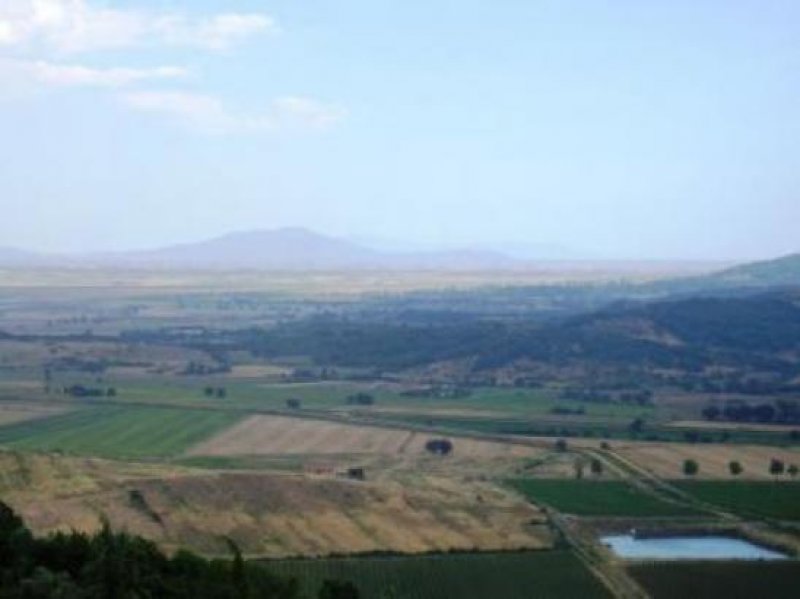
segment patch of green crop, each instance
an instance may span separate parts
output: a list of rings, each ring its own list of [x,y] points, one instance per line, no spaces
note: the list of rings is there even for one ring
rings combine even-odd
[[[159,457],[175,455],[237,421],[243,415],[221,411],[181,409],[177,408],[96,406],[81,409],[68,413],[11,425],[0,428],[0,445],[22,450],[43,450],[109,457]]]
[[[627,482],[619,481],[568,480],[552,479],[512,479],[507,482],[534,503],[543,504],[565,513],[588,516],[611,516],[652,517],[695,515],[696,511],[661,499],[638,489]]]
[[[795,482],[751,481],[683,481],[674,483],[683,490],[701,500],[747,516],[767,517],[785,520],[800,520],[800,483]]]

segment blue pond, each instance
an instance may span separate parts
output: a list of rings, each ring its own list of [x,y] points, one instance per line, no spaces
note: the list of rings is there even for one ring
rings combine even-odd
[[[625,535],[611,535],[601,537],[601,541],[610,547],[615,554],[625,559],[661,559],[668,560],[691,559],[716,559],[773,560],[788,559],[783,553],[760,546],[742,539],[726,536],[682,536],[655,538],[637,538],[630,534]]]

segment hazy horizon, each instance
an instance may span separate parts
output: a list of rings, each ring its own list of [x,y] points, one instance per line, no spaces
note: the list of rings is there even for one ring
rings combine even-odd
[[[378,247],[401,249],[480,248],[516,253],[537,247],[589,259],[742,261],[799,252],[795,223],[800,222],[800,117],[795,106],[800,95],[800,4],[789,2],[724,1],[652,3],[623,1],[603,6],[592,2],[407,3],[394,7],[365,2],[199,1],[0,0],[0,246],[55,252],[123,251],[198,241],[234,231],[300,227]]]

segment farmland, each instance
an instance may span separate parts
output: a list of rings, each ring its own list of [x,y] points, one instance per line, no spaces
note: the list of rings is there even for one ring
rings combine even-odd
[[[0,427],[10,424],[52,416],[64,411],[64,407],[44,405],[28,402],[8,402],[6,403],[0,403]]]
[[[585,516],[620,516],[643,517],[684,516],[697,513],[681,506],[672,504],[639,490],[627,482],[621,481],[557,480],[538,479],[515,479],[508,483],[532,501],[544,504],[562,512]]]
[[[738,461],[744,469],[738,478],[757,480],[768,480],[773,478],[769,471],[770,460],[774,458],[784,461],[788,465],[794,463],[800,464],[800,452],[795,448],[783,448],[749,445],[697,444],[675,443],[629,443],[615,445],[615,452],[622,457],[662,478],[675,479],[683,478],[682,467],[685,460],[692,459],[698,463],[699,471],[694,478],[730,480],[729,462]]]
[[[198,410],[183,410],[171,408],[111,407],[92,407],[76,410],[69,413],[13,424],[0,428],[0,444],[17,449],[59,451],[78,454],[111,457],[137,457],[174,455],[218,430],[235,422],[240,416],[234,413]]]
[[[721,597],[728,599],[751,599],[757,597],[768,597],[772,599],[789,599],[797,596],[797,582],[800,575],[800,565],[797,561],[775,562],[738,562],[654,563],[639,564],[629,567],[631,574],[651,595],[654,599],[715,599]]]
[[[461,599],[481,599],[489,597],[501,597],[505,599],[518,599],[543,598],[559,596],[591,599],[610,597],[608,592],[570,551],[553,551],[517,553],[446,555],[411,557],[341,558],[318,560],[300,560],[265,562],[265,566],[272,572],[298,577],[306,593],[318,587],[323,579],[353,580],[365,599],[377,599],[383,597],[402,597],[410,599],[439,599],[445,597],[457,597]]]
[[[432,436],[405,430],[351,425],[304,418],[292,418],[277,416],[254,415],[192,448],[189,454],[218,456],[233,455],[296,454],[365,454],[416,455],[425,453],[425,442]],[[462,438],[455,438],[453,454],[460,457],[523,457],[538,454],[538,450],[523,446]]]
[[[513,291],[456,294],[467,310],[463,315],[446,313],[450,296],[299,298],[272,294],[181,289],[65,289],[59,300],[23,288],[0,301],[0,320],[11,333],[0,340],[0,493],[38,536],[63,530],[98,531],[102,521],[152,540],[169,552],[188,547],[208,557],[230,556],[227,537],[248,557],[314,585],[329,577],[353,579],[366,597],[487,596],[578,596],[606,596],[606,586],[621,596],[638,596],[625,564],[609,555],[597,539],[607,529],[731,529],[795,547],[796,491],[788,473],[774,483],[767,469],[772,458],[799,465],[796,428],[790,424],[703,422],[701,410],[710,400],[692,388],[691,372],[628,370],[633,350],[623,343],[624,369],[568,356],[550,320],[518,311]],[[502,353],[507,339],[525,332],[513,351],[539,351],[532,337],[548,328],[555,358],[495,366],[489,356],[417,364],[460,338],[469,343],[505,330],[493,348]],[[450,440],[453,451],[439,456],[425,448],[431,438]],[[696,460],[700,470],[690,481],[681,471],[685,460]],[[735,480],[728,470],[733,459],[744,468]],[[594,341],[592,336],[575,338],[577,351]],[[736,397],[755,406],[766,398]],[[589,472],[590,462],[599,460],[602,472]]]
[[[691,495],[705,502],[717,505],[743,515],[796,521],[800,520],[800,482],[757,482],[735,481],[731,482],[713,481],[693,481],[677,483],[679,487]]]

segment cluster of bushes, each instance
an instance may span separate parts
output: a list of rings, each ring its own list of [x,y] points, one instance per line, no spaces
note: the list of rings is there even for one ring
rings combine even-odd
[[[116,389],[113,387],[106,388],[94,387],[90,387],[79,384],[63,387],[63,393],[71,396],[81,398],[104,397],[112,397],[116,396]]]
[[[347,397],[346,401],[348,405],[352,405],[369,406],[374,404],[374,397],[370,394],[363,392],[358,392]]]
[[[800,423],[800,405],[796,402],[784,400],[779,400],[773,403],[761,403],[753,405],[741,400],[731,400],[726,402],[722,408],[713,404],[706,407],[702,410],[702,415],[708,421],[725,420],[736,422],[771,423],[793,424]]]
[[[203,392],[206,397],[215,397],[220,399],[224,399],[227,395],[227,391],[224,387],[220,387],[206,386]]]
[[[644,390],[626,391],[615,394],[610,392],[606,392],[591,388],[586,389],[582,388],[568,387],[559,394],[561,399],[594,403],[601,403],[605,404],[617,401],[626,404],[634,404],[642,406],[651,404],[653,395],[650,390]]]
[[[230,543],[233,560],[207,560],[186,551],[180,551],[170,558],[162,553],[154,543],[129,534],[112,532],[107,524],[95,535],[73,532],[68,534],[60,533],[41,539],[34,538],[18,516],[6,505],[0,502],[0,599],[146,599],[294,599],[300,597],[300,587],[296,579],[274,576],[265,566],[245,562],[234,544]],[[358,593],[351,583],[326,580],[318,594],[321,599],[357,599]]]

